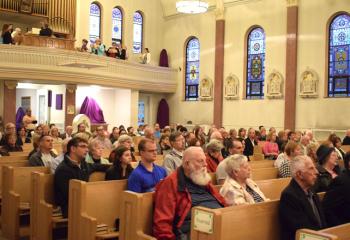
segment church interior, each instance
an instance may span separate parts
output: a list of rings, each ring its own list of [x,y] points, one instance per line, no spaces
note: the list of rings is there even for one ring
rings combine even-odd
[[[139,143],[150,127],[158,142],[167,128],[171,133],[167,136],[173,148],[172,133],[182,131],[187,146],[187,137],[199,127],[204,135],[204,142],[199,141],[207,157],[206,144],[210,145],[212,131],[221,132],[221,141],[235,132],[242,143],[249,138],[251,129],[255,130],[255,136],[260,135],[262,127],[269,133],[273,130],[277,138],[287,137],[286,146],[292,133],[300,134],[298,144],[302,146],[303,137],[309,134],[321,144],[333,135],[343,141],[341,165],[346,168],[346,154],[350,149],[344,142],[350,135],[350,0],[78,0],[0,0],[0,127],[0,137],[6,138],[8,123],[14,123],[18,131],[25,125],[30,140],[22,145],[23,152],[0,156],[0,188],[1,222],[0,239],[68,239],[72,240],[93,239],[188,239],[289,240],[270,228],[277,222],[280,193],[294,175],[283,181],[275,182],[280,174],[264,151],[265,138],[252,145],[252,152],[247,154],[253,178],[271,201],[257,204],[229,207],[227,211],[200,207],[192,209],[192,220],[188,237],[157,235],[160,230],[151,227],[159,222],[152,218],[153,202],[162,197],[150,193],[134,194],[127,191],[127,183],[110,181],[110,185],[103,186],[104,178],[96,173],[95,186],[74,180],[69,183],[69,219],[54,217],[52,190],[54,176],[45,163],[36,170],[24,171],[28,166],[28,153],[33,150],[33,143],[38,126],[54,126],[62,135],[70,126],[75,134],[83,122],[91,135],[97,135],[101,126],[106,136],[112,136],[115,129],[123,130],[132,137],[136,160],[143,161]],[[350,239],[350,227],[350,223],[331,228],[322,231],[314,228],[300,232],[292,239]],[[66,237],[58,238],[52,232],[64,225],[68,226]],[[241,222],[259,222],[257,229],[242,227]],[[107,160],[116,145],[112,142],[113,148],[100,150]],[[56,156],[62,152],[61,142],[53,141],[53,148],[57,147]],[[156,163],[162,165],[166,155],[157,153]],[[23,117],[27,116],[30,109],[33,119],[27,126]],[[246,130],[248,135],[240,136],[241,129]],[[107,204],[105,210],[95,205]],[[129,134],[129,128],[136,130],[134,135]],[[216,181],[215,169],[210,176]],[[13,210],[12,201],[20,207]],[[26,227],[20,225],[30,219]],[[10,194],[17,191],[23,194]]]

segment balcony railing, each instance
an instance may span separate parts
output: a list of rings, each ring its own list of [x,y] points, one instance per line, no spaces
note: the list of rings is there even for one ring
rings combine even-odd
[[[173,69],[141,64],[94,55],[92,54],[66,50],[37,47],[6,45],[0,45],[0,79],[35,82],[39,81],[83,84],[91,84],[134,89],[145,91],[170,93],[175,92],[177,81],[177,71]]]

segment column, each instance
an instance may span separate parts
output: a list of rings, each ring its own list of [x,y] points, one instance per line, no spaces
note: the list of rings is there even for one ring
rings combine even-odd
[[[17,82],[15,81],[4,81],[4,96],[3,107],[4,111],[3,118],[3,123],[5,124],[11,122],[15,124],[16,122],[16,92]]]
[[[77,85],[71,84],[67,85],[66,86],[65,105],[65,126],[72,125],[73,120],[76,114],[76,93]]]
[[[224,9],[223,0],[216,0],[216,29],[215,52],[215,69],[214,92],[214,100],[213,123],[218,127],[222,127],[223,109],[223,91],[224,57],[224,48],[225,28]]]
[[[297,71],[297,51],[298,29],[298,0],[287,0],[287,34],[286,57],[286,66],[285,103],[284,126],[285,129],[295,129],[296,111],[296,93]]]

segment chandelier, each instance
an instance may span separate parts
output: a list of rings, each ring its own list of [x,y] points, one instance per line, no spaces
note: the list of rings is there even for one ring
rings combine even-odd
[[[176,3],[176,7],[177,11],[181,13],[192,14],[203,13],[207,11],[209,6],[208,3],[200,0],[186,0],[182,1],[177,1]]]

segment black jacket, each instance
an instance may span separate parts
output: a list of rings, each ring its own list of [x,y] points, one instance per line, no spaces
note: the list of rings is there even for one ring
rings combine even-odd
[[[61,207],[63,217],[67,218],[68,214],[68,208],[69,198],[68,200],[69,192],[69,182],[71,179],[75,179],[84,181],[88,181],[90,174],[95,171],[106,171],[108,165],[94,164],[89,164],[85,162],[85,160],[81,161],[80,168],[76,165],[73,164],[67,155],[65,155],[64,159],[58,166],[55,172],[54,179],[54,183],[55,201],[57,205]]]
[[[319,199],[317,194],[314,194],[313,197],[314,201],[319,213],[321,221],[321,225],[320,227],[311,206],[305,193],[296,181],[293,178],[290,183],[283,191],[280,198],[279,215],[281,232],[281,239],[286,240],[295,240],[295,234],[298,229],[305,228],[316,230],[318,230],[326,227],[326,223],[323,210]]]
[[[106,172],[105,180],[117,180],[128,179],[128,178],[131,174],[133,170],[132,166],[129,164],[126,169],[125,176],[122,176],[122,170],[121,166],[114,166],[114,165],[109,168]]]
[[[247,138],[243,141],[245,142],[245,146],[243,154],[248,157],[252,155],[253,155],[254,151],[254,147],[250,139],[248,138]],[[254,145],[258,145],[258,144],[254,139]]]
[[[330,226],[334,226],[350,222],[350,171],[346,169],[343,173],[333,180],[329,187],[329,189],[326,193],[324,199],[322,203],[325,211],[326,219],[327,217],[327,222]]]
[[[317,169],[319,173],[315,184],[312,188],[315,193],[327,191],[329,188],[329,186],[333,180],[331,175],[325,168],[320,165],[317,165]],[[337,174],[337,175],[341,174],[341,170],[339,166],[335,166],[334,170]]]
[[[345,136],[343,140],[342,145],[350,145],[350,137],[346,136]]]
[[[11,35],[12,34],[8,31],[4,33],[2,37],[3,39],[3,44],[12,44],[12,40],[13,42]]]

